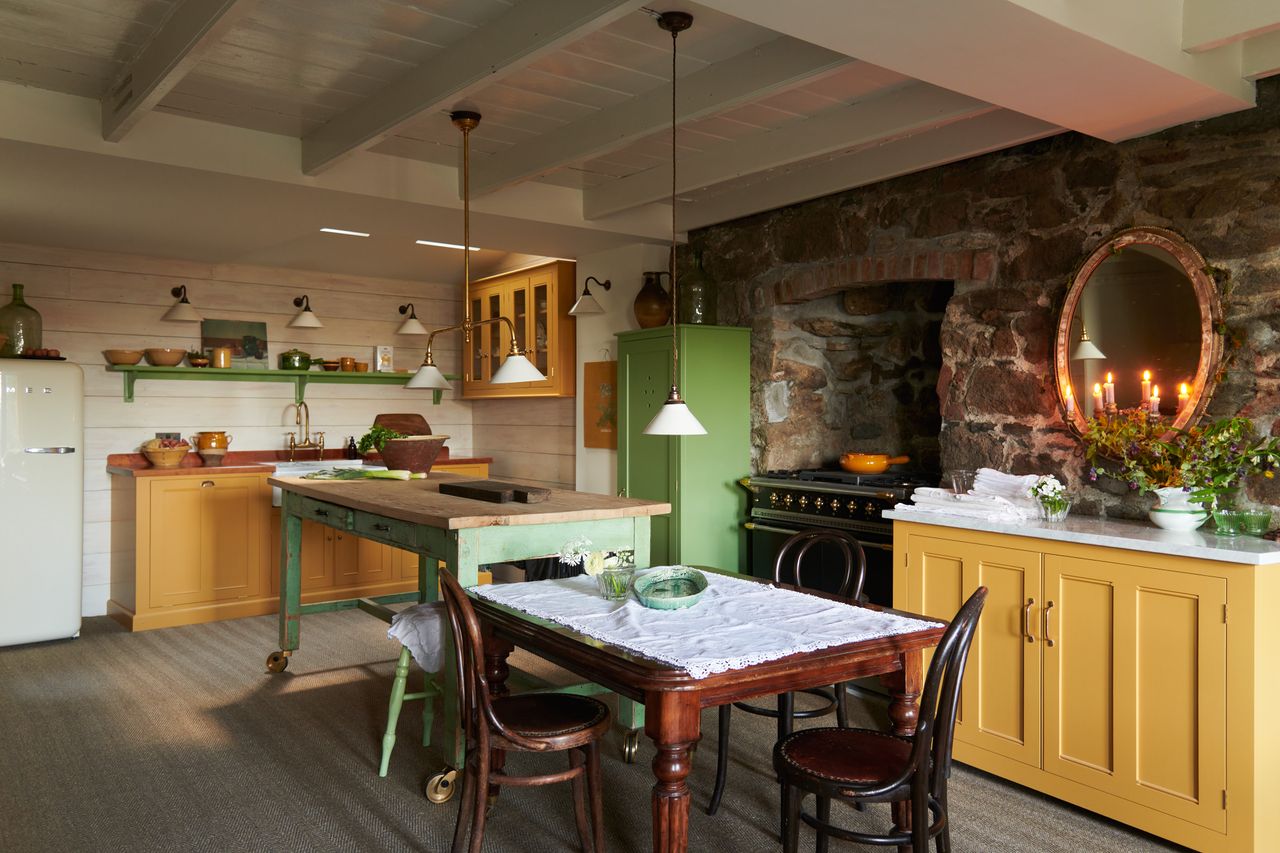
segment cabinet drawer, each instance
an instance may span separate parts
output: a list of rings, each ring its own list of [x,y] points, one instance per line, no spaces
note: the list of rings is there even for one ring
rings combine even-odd
[[[291,504],[302,518],[342,530],[352,530],[355,511],[302,496],[294,495],[291,499]]]
[[[408,522],[385,518],[357,511],[354,520],[354,531],[357,535],[387,544],[412,548],[418,547],[418,530],[416,525]]]

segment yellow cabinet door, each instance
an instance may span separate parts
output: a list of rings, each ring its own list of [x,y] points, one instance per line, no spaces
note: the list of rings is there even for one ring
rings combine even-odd
[[[380,543],[358,537],[348,532],[330,530],[333,541],[333,574],[335,587],[344,587],[383,583],[393,580],[391,561],[391,549]]]
[[[988,598],[974,637],[966,669],[955,739],[1033,766],[1039,766],[1041,725],[1040,686],[1040,650],[1028,625],[1040,603],[1041,561],[1040,553],[912,535],[908,547],[908,610],[944,619],[952,618],[969,595],[980,586],[988,586]]]
[[[261,481],[255,476],[239,477],[214,477],[200,481],[203,495],[201,510],[201,539],[209,600],[217,601],[255,596],[261,591],[261,552],[262,542]]]
[[[1044,770],[1218,831],[1225,831],[1226,713],[1226,581],[1221,578],[1046,554],[1043,628],[1045,725]]]
[[[315,522],[303,520],[301,525],[300,556],[300,589],[304,593],[333,587],[333,564],[329,557],[328,528]],[[271,531],[269,558],[270,595],[275,596],[279,595],[279,562],[282,558],[280,546],[280,510],[273,507],[269,524]]]
[[[142,486],[150,493],[145,508],[149,517],[139,519],[139,530],[146,530],[149,553],[144,559],[141,553],[139,563],[149,566],[147,585],[147,606],[155,608],[209,601],[209,590],[203,570],[202,528],[203,480],[190,477],[155,478]]]

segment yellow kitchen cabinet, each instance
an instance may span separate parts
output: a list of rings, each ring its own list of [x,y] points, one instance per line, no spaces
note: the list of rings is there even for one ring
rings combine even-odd
[[[134,551],[113,554],[110,614],[133,630],[201,622],[255,613],[252,602],[264,595],[268,540],[266,529],[270,497],[266,474],[205,474],[128,478],[118,498],[113,493],[113,505],[124,507],[131,502],[135,524]]]
[[[895,520],[895,606],[948,619],[978,585],[990,590],[966,669],[954,752],[957,760],[1199,850],[1266,850],[1280,820],[1259,800],[1280,790],[1280,745],[1266,723],[1277,694],[1260,656],[1277,641],[1273,618],[1255,619],[1255,610],[1269,614],[1277,598],[1263,604],[1260,591],[1280,592],[1280,566],[1256,566]]]
[[[475,330],[464,350],[463,398],[470,399],[506,397],[572,397],[575,393],[576,323],[568,312],[576,297],[575,263],[559,261],[472,284],[470,292],[470,314],[475,321],[503,316],[511,321],[519,347],[547,379],[535,382],[494,385],[488,380],[511,349],[510,333],[503,323],[486,324]]]

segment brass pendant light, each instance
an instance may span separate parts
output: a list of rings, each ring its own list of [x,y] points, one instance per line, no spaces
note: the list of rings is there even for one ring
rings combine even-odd
[[[659,14],[657,22],[660,28],[670,33],[672,38],[671,119],[671,168],[672,172],[671,191],[671,245],[669,258],[672,310],[672,382],[668,397],[643,432],[650,435],[705,435],[707,431],[693,414],[681,396],[679,385],[678,322],[678,283],[675,260],[676,246],[676,199],[677,177],[676,139],[677,125],[676,102],[676,67],[678,34],[692,26],[693,18],[689,13],[672,11]]]

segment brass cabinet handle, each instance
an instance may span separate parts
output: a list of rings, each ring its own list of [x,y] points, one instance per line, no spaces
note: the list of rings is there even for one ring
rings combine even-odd
[[[206,480],[201,483],[201,488],[209,488],[215,485],[214,481]]]
[[[1031,618],[1030,616],[1031,610],[1035,603],[1034,598],[1028,598],[1023,610],[1022,625],[1023,635],[1028,643],[1034,643],[1036,639],[1031,632],[1030,623]]]
[[[1050,612],[1054,606],[1053,601],[1048,601],[1043,612],[1043,631],[1046,644],[1050,647],[1054,646],[1054,641],[1050,636]]]

